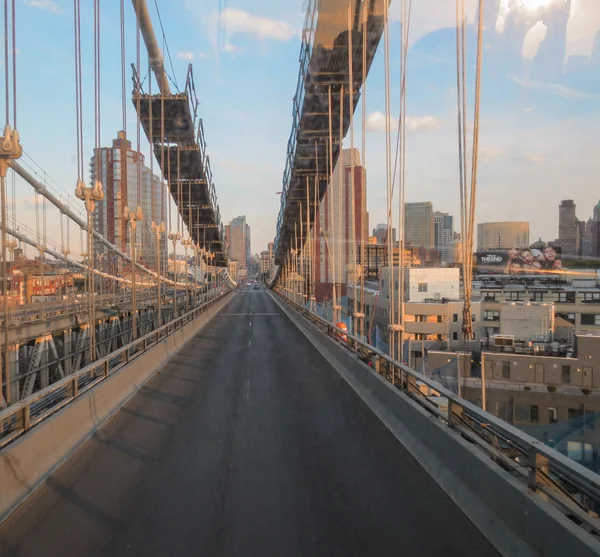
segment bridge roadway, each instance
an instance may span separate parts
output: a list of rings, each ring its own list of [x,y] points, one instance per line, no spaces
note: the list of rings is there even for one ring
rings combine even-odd
[[[235,295],[220,314],[127,404],[0,527],[0,555],[7,557],[102,556],[349,556],[388,555],[425,556],[452,555],[485,557],[498,554],[421,468],[264,291],[245,290]]]

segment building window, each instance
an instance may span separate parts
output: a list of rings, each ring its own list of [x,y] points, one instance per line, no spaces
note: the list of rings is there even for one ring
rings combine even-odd
[[[454,332],[452,333],[453,337],[453,340],[456,341],[458,340],[458,332]]]
[[[473,323],[476,322],[476,315],[474,314],[472,314],[472,321]]]
[[[442,315],[438,315],[437,318],[437,322],[439,323],[443,323],[443,317]]]
[[[575,293],[573,292],[560,292],[558,293],[557,302],[560,303],[575,303]]]
[[[556,313],[556,316],[560,317],[573,324],[575,324],[575,314],[573,313]]]
[[[437,340],[439,341],[443,341],[443,335],[441,334],[437,334]]]
[[[485,301],[496,301],[496,292],[493,292],[489,291],[487,292],[483,292],[484,300]]]
[[[510,361],[502,361],[502,378],[505,379],[510,379],[510,375],[511,367]]]
[[[509,292],[508,295],[508,300],[513,301],[523,301],[524,299],[524,294],[521,292]]]
[[[544,294],[546,293],[540,292],[536,292],[533,294],[533,298],[532,296],[531,301],[538,302],[543,302],[544,300]]]
[[[456,323],[458,322],[458,315],[459,314],[455,313],[453,315],[453,322]]]
[[[561,382],[566,384],[570,384],[571,382],[571,370],[570,365],[562,365],[561,374]]]
[[[485,310],[484,313],[484,321],[500,321],[500,312],[498,311]]]
[[[558,415],[557,408],[555,407],[549,407],[548,410],[548,420],[549,424],[556,424],[558,421]]]
[[[539,407],[536,405],[530,405],[530,422],[534,423],[538,423],[539,421]]]
[[[600,326],[600,314],[581,314],[581,324],[584,325],[591,325]]]
[[[505,401],[497,401],[495,407],[495,415],[499,418],[506,421],[507,417],[507,405]]]
[[[427,283],[418,283],[418,292],[427,292]]]
[[[530,405],[526,404],[515,404],[514,409],[514,420],[518,422],[530,422]]]
[[[583,409],[581,408],[568,408],[568,419],[569,421],[582,417],[583,413]]]
[[[584,296],[583,301],[587,303],[600,303],[600,292],[598,293],[584,293]]]

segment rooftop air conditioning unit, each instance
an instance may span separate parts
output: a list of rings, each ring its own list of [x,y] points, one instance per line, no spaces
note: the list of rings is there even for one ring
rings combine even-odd
[[[493,341],[494,339],[494,346],[499,347],[514,347],[514,336],[505,336],[495,335]]]

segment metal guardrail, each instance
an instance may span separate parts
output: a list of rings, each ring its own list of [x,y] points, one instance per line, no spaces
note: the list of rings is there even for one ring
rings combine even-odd
[[[597,513],[600,508],[600,476],[536,439],[453,393],[435,381],[415,371],[308,310],[283,294],[280,287],[272,291],[323,332],[363,361],[369,361],[376,372],[450,428],[460,433],[462,437],[484,452],[497,464],[527,485],[533,491],[540,493],[555,504],[565,515],[590,533],[600,536],[600,519]],[[436,395],[447,400],[447,411],[434,402],[419,387],[418,382],[427,387]]]
[[[173,333],[221,301],[230,292],[225,292],[220,296],[171,321],[158,329],[95,361],[91,364],[0,412],[0,449],[6,446],[38,424],[42,422],[92,388],[112,375],[124,366]]]

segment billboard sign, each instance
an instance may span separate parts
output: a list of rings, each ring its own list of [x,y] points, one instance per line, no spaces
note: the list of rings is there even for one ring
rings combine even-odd
[[[548,246],[542,249],[536,248],[527,248],[503,250],[491,250],[479,251],[475,253],[475,263],[476,267],[479,272],[496,274],[531,274],[540,273],[559,272],[563,269],[562,266],[561,251],[559,247],[554,247]]]

